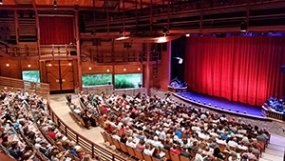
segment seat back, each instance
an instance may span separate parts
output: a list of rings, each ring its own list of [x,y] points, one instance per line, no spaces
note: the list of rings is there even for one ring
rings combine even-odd
[[[152,156],[147,155],[143,153],[143,157],[145,161],[152,161]]]
[[[179,155],[174,153],[170,152],[170,159],[173,161],[180,161]]]
[[[119,144],[121,148],[121,149],[124,153],[128,153],[127,148],[127,146],[123,143],[119,142]]]
[[[116,149],[120,150],[121,149],[120,142],[118,140],[114,139],[113,140],[114,144],[116,148]]]
[[[127,147],[127,151],[131,157],[135,157],[135,154],[134,149],[128,146],[125,147]]]
[[[143,154],[144,153],[137,150],[134,150],[135,154],[135,157],[140,160],[143,160],[144,159]]]
[[[165,153],[165,158],[170,159],[170,152],[167,150],[162,148],[161,150]]]
[[[181,155],[180,156],[180,161],[191,161],[191,159],[185,156]]]

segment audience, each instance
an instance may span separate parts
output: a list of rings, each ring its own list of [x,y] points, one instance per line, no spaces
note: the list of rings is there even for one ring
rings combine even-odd
[[[131,147],[143,152],[145,154],[150,155],[159,159],[164,157],[165,155],[161,149],[169,150],[172,153],[192,158],[196,161],[203,160],[224,160],[228,159],[233,160],[239,160],[246,159],[257,160],[264,149],[264,145],[269,141],[270,135],[265,129],[261,129],[245,123],[233,117],[227,117],[221,114],[214,114],[208,111],[199,109],[176,102],[169,97],[163,99],[156,96],[148,97],[145,95],[138,95],[134,97],[123,95],[121,96],[113,94],[109,96],[102,96],[91,94],[79,94],[80,100],[86,104],[90,104],[90,100],[96,100],[96,104],[90,109],[97,109],[108,108],[105,113],[101,113],[100,121],[105,131],[113,137]]]
[[[0,123],[1,126],[0,131],[0,144],[7,150],[8,154],[17,160],[22,161],[36,161],[40,160],[37,156],[37,152],[48,160],[55,161],[70,161],[79,158],[76,160],[82,160],[91,161],[90,155],[87,157],[82,148],[69,140],[57,129],[46,110],[46,100],[43,99],[35,94],[30,94],[22,91],[12,92],[3,89],[0,93],[0,114],[1,118]],[[44,135],[45,135],[54,141],[51,142],[45,139]],[[97,160],[99,160],[97,156]]]

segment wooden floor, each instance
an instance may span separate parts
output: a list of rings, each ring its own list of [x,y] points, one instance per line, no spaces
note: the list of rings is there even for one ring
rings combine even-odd
[[[50,104],[51,107],[54,111],[62,120],[64,122],[71,127],[77,132],[91,141],[95,143],[104,147],[105,146],[103,138],[100,133],[103,130],[99,127],[88,129],[86,129],[81,127],[73,120],[69,114],[70,110],[66,103],[65,96],[60,94],[58,95],[51,95]],[[271,141],[267,148],[265,152],[260,159],[260,161],[283,161],[284,157],[285,145],[285,137],[274,134],[272,134]],[[74,96],[73,97],[75,102],[74,103],[79,105],[79,99]]]

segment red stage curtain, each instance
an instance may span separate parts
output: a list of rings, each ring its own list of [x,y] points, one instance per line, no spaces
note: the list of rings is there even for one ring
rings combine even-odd
[[[68,44],[72,42],[73,44],[75,41],[75,39],[73,26],[73,17],[41,17],[39,18],[40,30],[40,43],[44,45],[49,45],[54,44],[59,45]]]
[[[185,80],[188,84],[191,90],[202,93],[214,96],[226,98],[226,99],[253,105],[262,105],[270,96],[283,97],[284,75],[280,69],[281,65],[285,64],[285,37],[228,37],[224,38],[204,37],[193,37],[188,39],[186,43],[185,66]]]

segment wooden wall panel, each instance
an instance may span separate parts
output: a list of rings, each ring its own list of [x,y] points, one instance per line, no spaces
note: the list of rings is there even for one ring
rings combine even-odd
[[[141,73],[142,71],[142,64],[128,64],[124,65],[115,65],[115,73],[118,74],[133,73]]]
[[[108,73],[112,73],[112,65],[97,65],[93,63],[92,64],[89,62],[83,62],[82,65],[82,72],[83,76],[85,74],[99,74]]]
[[[24,70],[40,70],[39,66],[39,62],[36,60],[20,60],[21,62],[21,69]]]
[[[20,61],[16,60],[4,59],[1,58],[0,60],[1,72],[0,71],[1,75],[2,76],[14,78],[21,79],[21,70]]]

